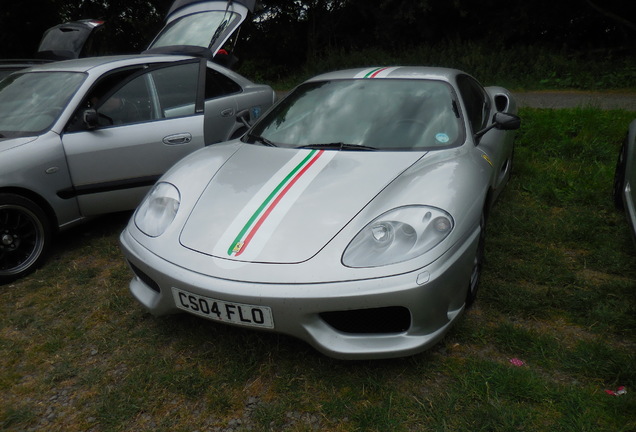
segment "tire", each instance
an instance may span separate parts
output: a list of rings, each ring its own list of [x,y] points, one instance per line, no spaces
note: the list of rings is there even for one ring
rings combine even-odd
[[[626,159],[627,155],[627,137],[620,150],[616,166],[614,178],[613,193],[613,199],[616,209],[620,210],[624,210],[623,193],[625,186],[626,165],[627,161]]]
[[[43,210],[31,200],[15,194],[0,193],[0,285],[10,282],[24,276],[37,268],[43,261],[52,239],[51,225]]]
[[[480,231],[478,245],[473,264],[473,267],[468,285],[468,288],[465,302],[466,308],[471,307],[476,300],[482,272],[484,258],[486,223],[486,219],[485,212],[482,212],[480,220]]]

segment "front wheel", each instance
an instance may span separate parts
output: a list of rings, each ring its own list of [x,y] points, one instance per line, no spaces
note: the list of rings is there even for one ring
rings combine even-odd
[[[51,239],[51,227],[45,213],[39,206],[29,199],[18,195],[2,193],[0,197],[0,285],[17,279],[31,272],[43,261]]]
[[[484,212],[482,212],[480,220],[480,229],[478,245],[473,264],[473,268],[471,274],[465,303],[467,308],[471,306],[476,299],[482,272],[484,257],[485,242],[486,220]]]

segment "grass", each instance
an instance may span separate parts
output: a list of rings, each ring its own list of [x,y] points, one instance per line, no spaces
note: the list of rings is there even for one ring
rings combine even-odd
[[[514,175],[489,219],[485,267],[480,295],[475,305],[437,347],[419,355],[397,360],[346,362],[326,358],[304,344],[288,337],[218,325],[192,316],[150,317],[127,293],[129,275],[118,248],[117,237],[128,219],[127,213],[100,219],[63,234],[45,267],[29,277],[0,289],[0,431],[217,431],[230,430],[279,431],[636,431],[636,247],[630,237],[624,215],[613,210],[611,194],[613,171],[620,144],[633,113],[622,111],[521,109],[523,124],[517,140]],[[604,393],[624,384],[629,393],[616,397]],[[523,360],[521,367],[511,364],[511,358]]]

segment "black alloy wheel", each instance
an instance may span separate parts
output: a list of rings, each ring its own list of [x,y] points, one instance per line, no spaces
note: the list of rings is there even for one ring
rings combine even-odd
[[[43,260],[51,239],[51,230],[49,222],[43,210],[29,199],[15,194],[3,193],[0,197],[0,284],[4,284],[19,278],[33,271]]]

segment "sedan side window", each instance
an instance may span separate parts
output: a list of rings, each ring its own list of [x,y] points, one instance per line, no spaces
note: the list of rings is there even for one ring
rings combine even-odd
[[[144,69],[140,68],[125,69],[109,74],[94,86],[67,128],[68,132],[83,131],[88,128],[117,126],[154,121],[170,118],[194,115],[199,77],[199,62],[189,62],[166,66],[161,65]],[[83,120],[86,108],[96,109],[97,115],[97,125],[86,125]]]
[[[102,101],[96,102],[96,107],[100,121],[100,125],[104,126],[113,125],[122,125],[148,121],[152,119],[150,99],[147,82],[144,75],[134,79],[113,94]]]
[[[466,75],[458,76],[458,86],[466,107],[467,111],[468,120],[472,128],[473,133],[481,130],[487,126],[489,120],[490,102],[485,90],[473,79]]]
[[[207,67],[206,78],[205,99],[208,100],[231,94],[237,93],[241,91],[241,86],[229,78],[213,69]]]
[[[150,73],[152,86],[156,91],[157,116],[161,118],[170,118],[187,116],[195,114],[195,107],[197,94],[199,71],[199,62],[192,62],[174,66],[157,69]]]

